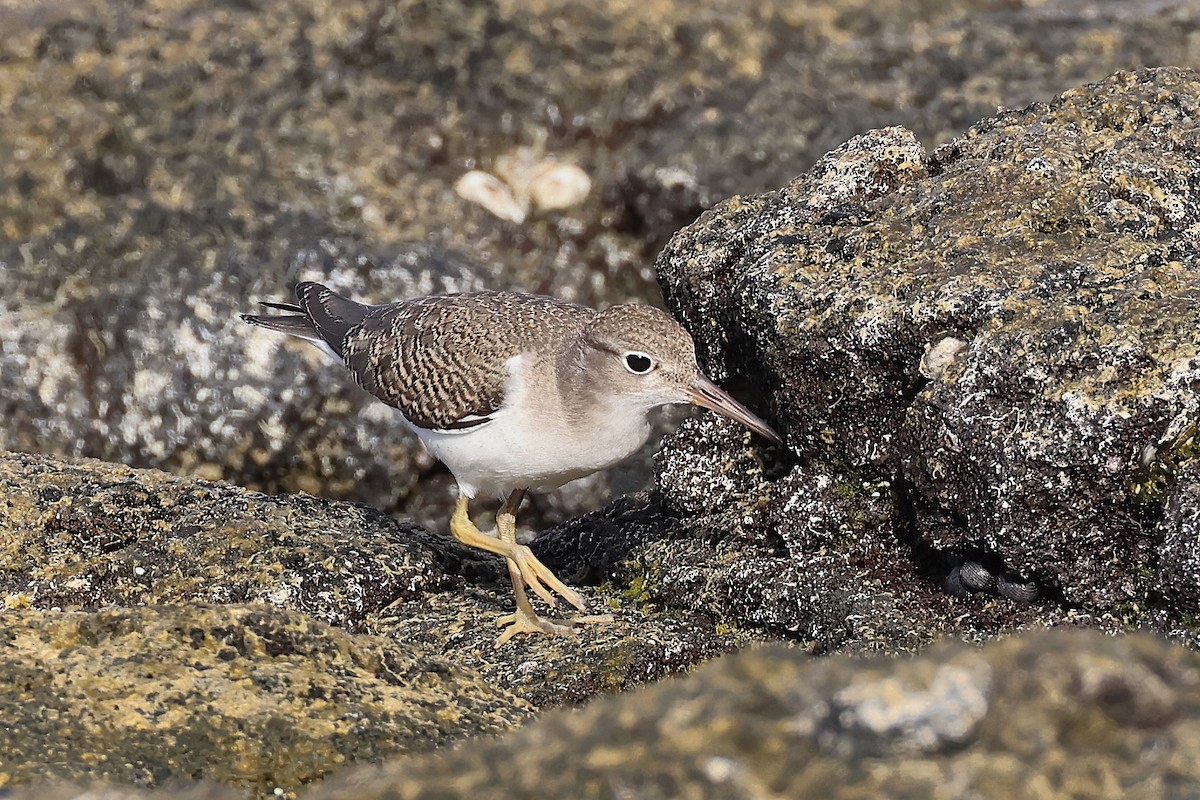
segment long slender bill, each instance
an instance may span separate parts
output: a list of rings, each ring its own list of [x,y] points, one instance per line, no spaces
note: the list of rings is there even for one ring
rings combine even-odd
[[[783,440],[770,426],[706,377],[699,374],[691,386],[691,400],[695,404],[715,411],[741,424],[777,444],[783,444]]]

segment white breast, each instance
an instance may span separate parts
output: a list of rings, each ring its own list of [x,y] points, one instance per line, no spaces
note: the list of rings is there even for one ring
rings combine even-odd
[[[567,420],[556,385],[540,371],[534,358],[524,353],[508,361],[510,377],[504,406],[491,415],[491,421],[463,431],[435,431],[411,426],[433,455],[447,465],[467,497],[485,494],[502,497],[516,489],[559,485],[615,464],[635,452],[648,438],[650,427],[645,410],[611,403],[578,421]]]

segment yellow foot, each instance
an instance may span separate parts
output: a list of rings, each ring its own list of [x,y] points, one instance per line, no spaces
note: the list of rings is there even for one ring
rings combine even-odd
[[[545,634],[569,636],[574,632],[569,624],[563,624],[518,610],[516,613],[503,615],[496,620],[497,626],[507,626],[495,641],[495,646],[499,647],[518,634]]]
[[[551,620],[518,609],[515,613],[503,615],[496,619],[497,626],[508,626],[495,641],[495,646],[499,647],[518,634],[545,634],[569,636],[574,633],[573,626],[579,624],[609,623],[615,620],[611,614],[593,615],[562,620]]]
[[[586,605],[579,593],[562,583],[549,568],[545,567],[526,545],[513,545],[513,550],[508,554],[508,558],[516,567],[529,588],[552,607],[557,605],[555,597],[547,590],[546,585],[572,605],[581,611],[586,610]]]

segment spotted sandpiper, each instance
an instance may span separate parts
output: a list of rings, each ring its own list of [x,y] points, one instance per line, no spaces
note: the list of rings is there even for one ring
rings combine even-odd
[[[295,286],[297,304],[263,303],[286,313],[279,315],[242,315],[246,322],[307,340],[348,368],[360,386],[401,413],[403,421],[453,474],[461,491],[449,527],[458,542],[505,557],[516,597],[516,613],[500,617],[499,646],[518,633],[567,633],[571,622],[538,617],[527,595],[526,585],[553,607],[556,593],[581,611],[588,609],[580,594],[565,585],[523,545],[516,542],[515,514],[528,488],[558,486],[618,462],[636,451],[650,435],[649,413],[660,405],[694,403],[727,416],[775,443],[782,441],[772,428],[712,382],[699,369],[691,336],[665,312],[642,304],[617,305],[601,311],[539,295],[516,292],[480,292],[424,297],[383,305],[365,305],[340,296],[321,284],[306,281]],[[495,537],[481,532],[469,518],[468,500],[480,494],[499,498]]]

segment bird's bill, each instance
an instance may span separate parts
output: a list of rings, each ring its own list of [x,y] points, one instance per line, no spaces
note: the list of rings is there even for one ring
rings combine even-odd
[[[777,444],[783,444],[782,438],[765,422],[706,377],[699,375],[690,388],[691,403],[710,409],[739,423]]]

